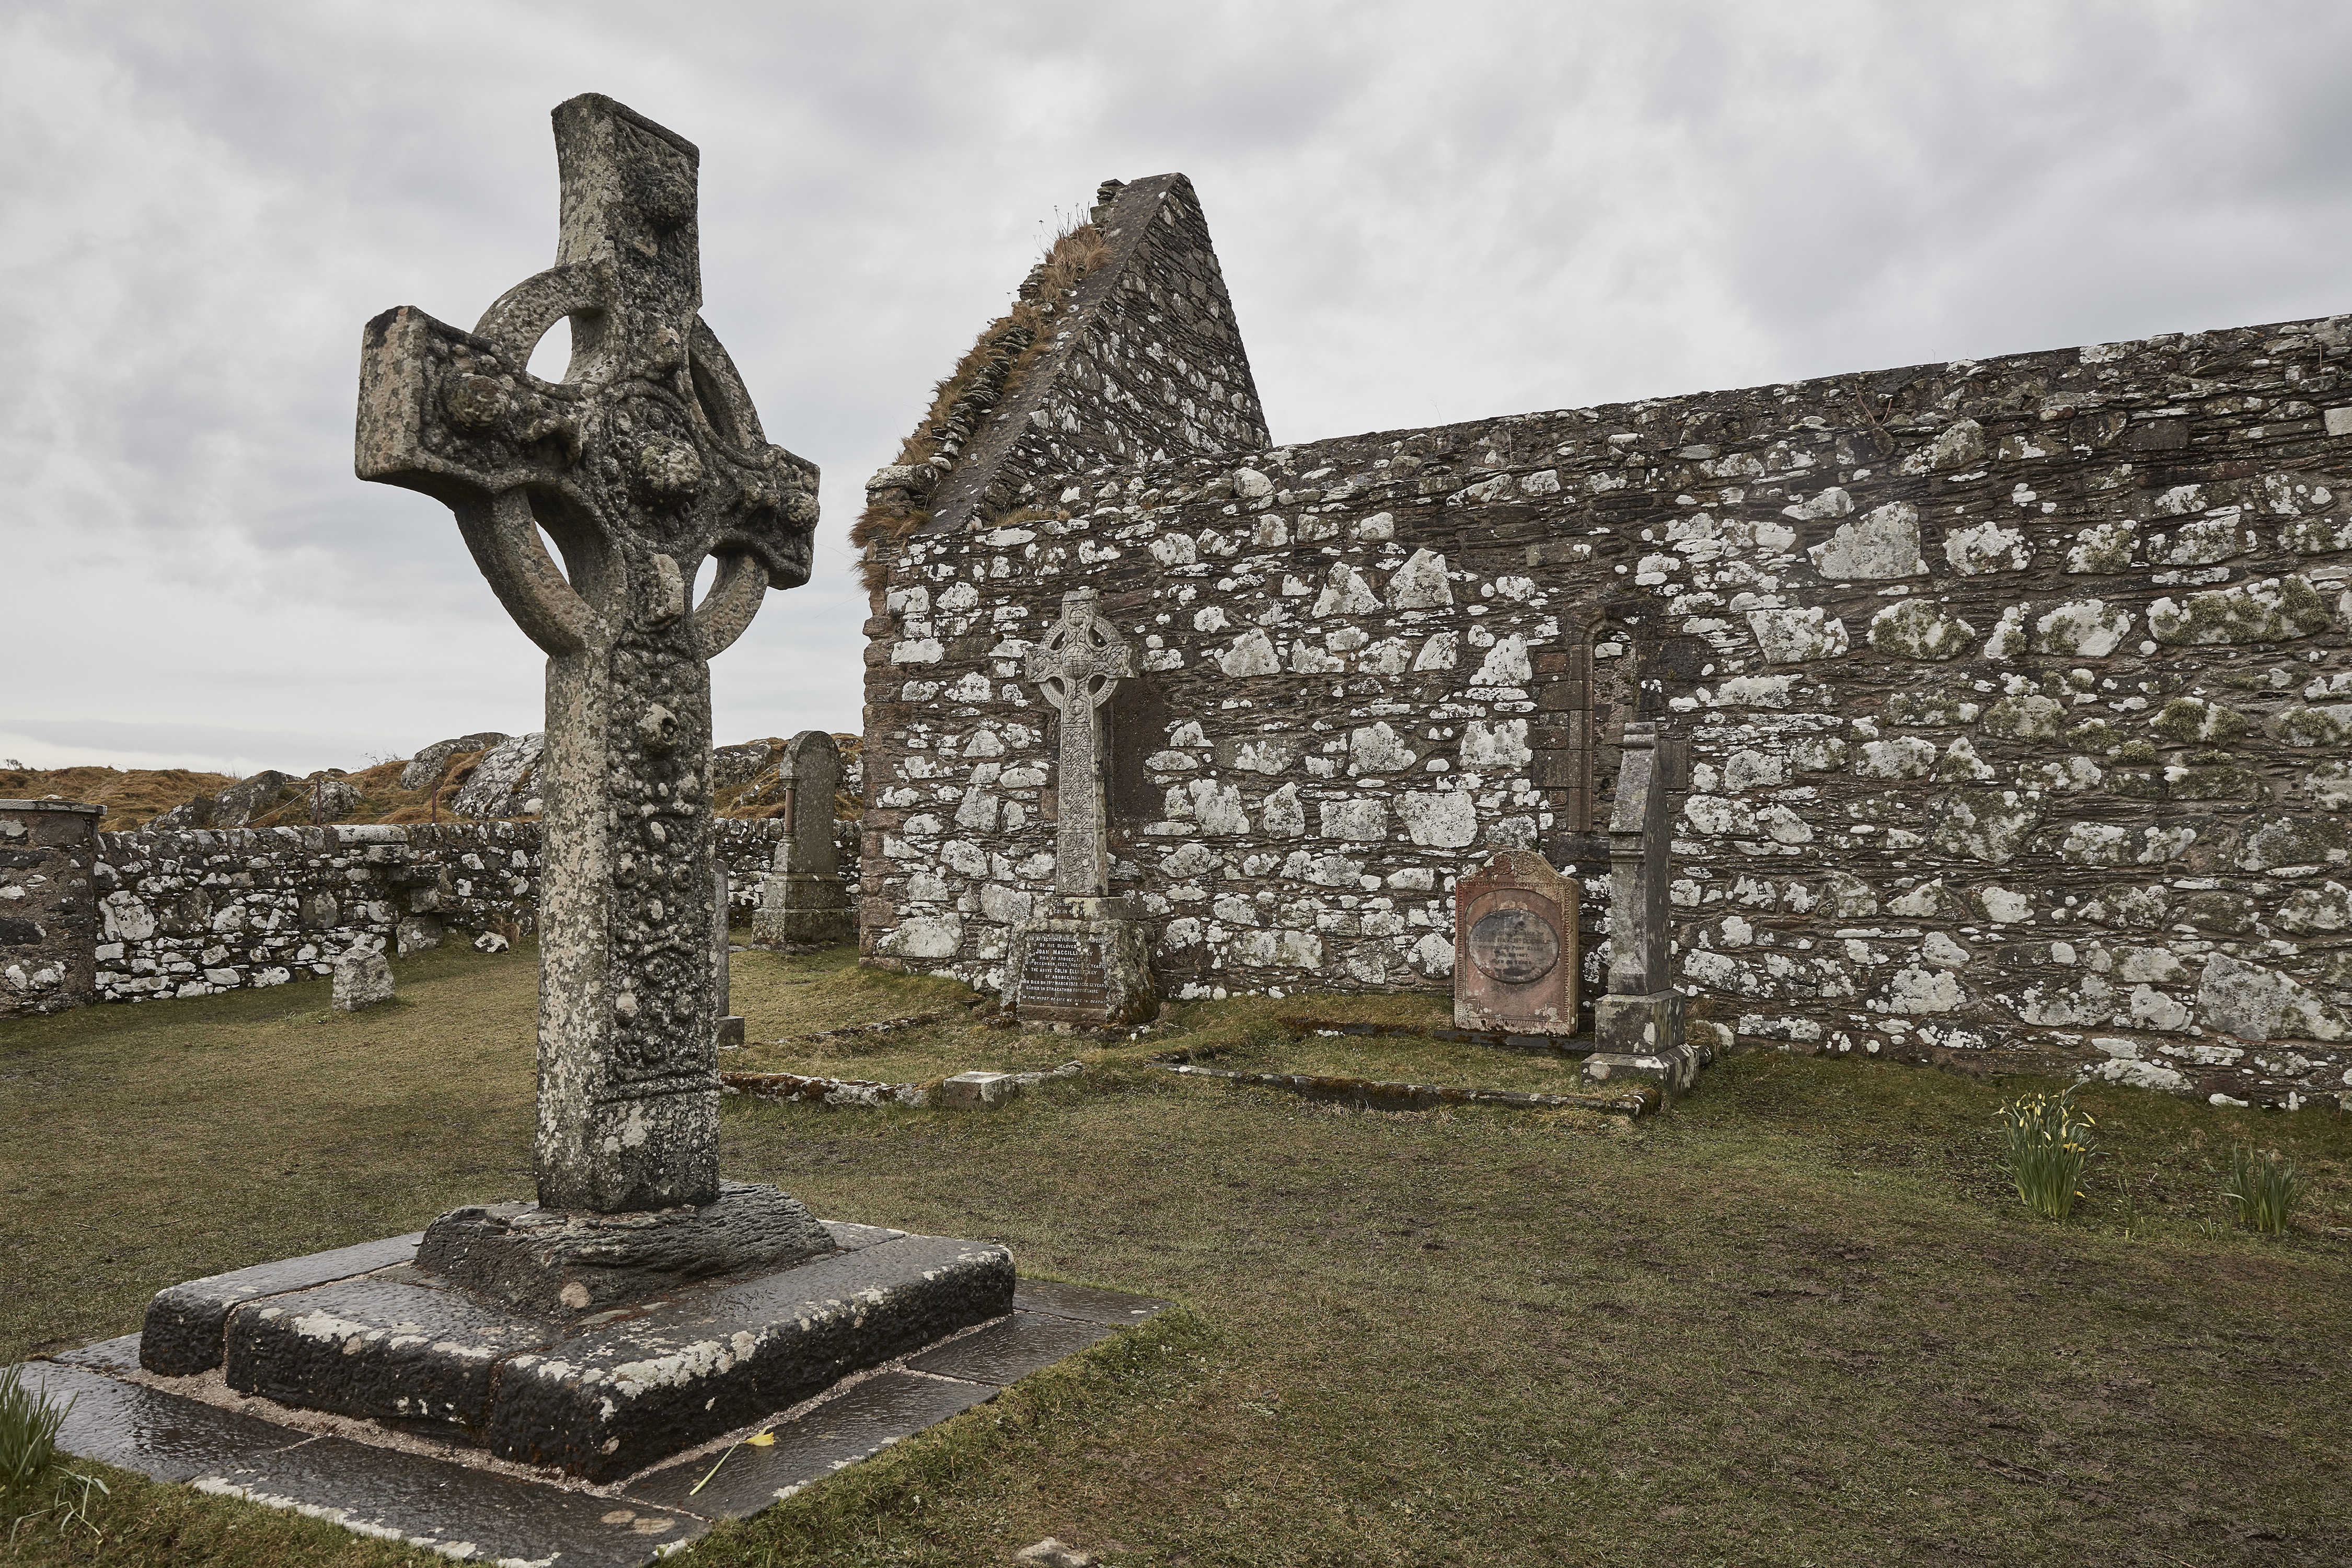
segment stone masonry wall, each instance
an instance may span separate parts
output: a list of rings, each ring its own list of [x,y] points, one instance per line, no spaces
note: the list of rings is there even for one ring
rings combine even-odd
[[[408,951],[473,932],[535,930],[542,828],[535,822],[181,831],[100,835],[94,880],[100,897],[96,986],[104,1001],[159,1000],[330,974],[333,959],[358,949]],[[731,910],[752,910],[782,829],[774,819],[719,819],[716,852],[729,869]]]
[[[51,800],[0,800],[0,1018],[46,1014],[89,1004],[97,996],[91,938],[95,924],[91,880],[100,806]]]
[[[1091,584],[1148,667],[1113,702],[1114,876],[1164,923],[1156,962],[1174,992],[1446,985],[1453,878],[1498,847],[1535,844],[1591,880],[1616,728],[1634,714],[1663,717],[1692,739],[1695,767],[1675,843],[1678,973],[1714,1042],[2059,1068],[2179,1092],[2294,1106],[2346,1095],[2352,1026],[2352,321],[2336,318],[1333,440],[1233,459],[1093,469],[1051,489],[1061,516],[963,526],[905,544],[869,634],[864,941],[875,959],[996,984],[1005,931],[1051,884],[1052,712],[1019,672],[1067,586]]]

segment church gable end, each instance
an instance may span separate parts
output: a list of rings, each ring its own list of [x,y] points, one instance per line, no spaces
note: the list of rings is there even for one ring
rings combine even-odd
[[[1042,481],[1084,469],[1263,449],[1270,442],[1246,355],[1198,200],[1187,177],[1171,173],[1129,184],[1105,182],[1087,223],[1063,237],[1024,282],[1014,308],[987,329],[940,387],[923,425],[868,485],[868,506],[854,536],[867,550],[867,587],[878,587],[884,569],[878,554],[909,534],[954,531],[971,520],[1056,500]]]

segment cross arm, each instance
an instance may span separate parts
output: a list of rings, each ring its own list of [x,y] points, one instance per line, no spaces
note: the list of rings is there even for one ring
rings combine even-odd
[[[692,321],[688,337],[688,368],[697,423],[707,462],[734,482],[734,502],[721,509],[710,549],[722,557],[746,555],[765,570],[767,586],[784,590],[803,584],[809,577],[820,473],[818,466],[767,441],[749,392],[729,353],[698,314]]]
[[[364,328],[354,468],[360,479],[416,489],[449,505],[480,568],[515,621],[545,650],[556,656],[575,651],[606,636],[603,619],[549,559],[533,521],[532,491],[586,504],[571,477],[580,457],[580,426],[569,399],[516,374],[495,342],[450,326],[411,306],[378,315]]]
[[[732,479],[736,494],[717,516],[711,551],[719,564],[712,588],[695,614],[695,635],[705,658],[714,657],[734,642],[751,623],[766,589],[799,587],[810,575],[819,477],[817,466],[766,441],[747,387],[719,340],[698,314],[688,337],[688,367],[699,436],[709,467]]]

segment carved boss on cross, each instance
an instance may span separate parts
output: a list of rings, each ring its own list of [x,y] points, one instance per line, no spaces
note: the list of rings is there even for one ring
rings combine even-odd
[[[767,442],[740,375],[700,315],[696,148],[610,99],[584,94],[553,111],[562,193],[557,264],[506,293],[468,333],[407,307],[381,314],[365,327],[357,443],[360,477],[418,489],[448,504],[478,565],[513,619],[549,654],[545,754],[538,1165],[542,1205],[612,1212],[709,1202],[719,1193],[714,1021],[723,1009],[709,951],[714,929],[709,660],[748,627],[766,590],[806,581],[815,515],[815,467]],[[562,384],[530,375],[527,361],[542,334],[568,317],[572,357]],[[687,593],[707,555],[719,562],[709,595],[690,608]],[[540,541],[542,529],[562,552],[561,573]]]

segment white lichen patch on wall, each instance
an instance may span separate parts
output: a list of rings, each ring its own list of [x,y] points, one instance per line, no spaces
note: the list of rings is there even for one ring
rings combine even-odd
[[[262,987],[331,974],[333,960],[353,952],[406,952],[490,932],[519,934],[535,930],[543,832],[535,821],[432,825],[371,825],[100,834],[95,868],[97,995],[104,1001],[151,1001]],[[719,819],[714,850],[729,872],[730,905],[739,911],[753,908],[783,828],[776,819]]]

